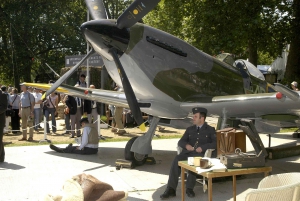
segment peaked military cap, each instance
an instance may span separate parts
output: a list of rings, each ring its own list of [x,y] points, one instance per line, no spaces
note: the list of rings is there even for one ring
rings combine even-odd
[[[201,112],[207,114],[207,109],[205,108],[197,107],[192,109],[193,114],[200,113]]]

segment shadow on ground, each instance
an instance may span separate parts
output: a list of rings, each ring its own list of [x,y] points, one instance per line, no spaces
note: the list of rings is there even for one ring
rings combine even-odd
[[[8,169],[13,170],[19,170],[24,168],[26,167],[22,166],[12,163],[3,162],[1,163],[0,164],[0,170],[4,170]]]

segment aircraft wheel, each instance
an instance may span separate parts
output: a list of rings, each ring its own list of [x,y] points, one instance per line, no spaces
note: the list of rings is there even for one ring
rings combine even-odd
[[[145,163],[148,156],[149,155],[145,155],[136,153],[130,151],[132,146],[132,145],[137,138],[138,137],[134,137],[130,139],[127,143],[125,147],[125,159],[128,160],[133,161],[133,162],[136,166],[140,166],[144,164]]]

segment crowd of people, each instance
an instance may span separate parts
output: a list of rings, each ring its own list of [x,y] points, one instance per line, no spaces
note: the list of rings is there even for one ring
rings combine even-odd
[[[54,92],[42,100],[42,96],[45,91],[22,84],[20,84],[21,93],[18,92],[18,89],[8,85],[8,87],[0,85],[2,94],[6,94],[8,105],[5,117],[5,126],[3,130],[4,135],[10,132],[14,134],[22,133],[22,138],[18,141],[33,141],[33,133],[38,131],[43,127],[39,124],[43,122],[44,116],[46,119],[46,130],[47,134],[57,135],[57,128],[56,119],[59,101],[65,105],[64,113],[66,130],[63,134],[69,134],[70,138],[81,137],[81,126],[80,121],[83,116],[87,116],[89,123],[95,123],[95,128],[99,133],[98,122],[98,117],[97,102],[95,101],[82,99],[80,98]],[[112,124],[112,132],[121,135],[125,134],[124,125],[126,121],[126,114],[130,114],[130,110],[126,110],[126,109],[109,105],[109,108],[113,117]],[[82,73],[75,87],[87,88],[87,84],[85,80],[86,76]],[[116,87],[115,90],[121,91],[121,87]],[[50,79],[49,84],[53,84],[55,82]],[[95,85],[89,85],[90,88],[94,89]],[[51,116],[51,127],[50,129],[49,122]],[[27,132],[29,128],[29,134]]]

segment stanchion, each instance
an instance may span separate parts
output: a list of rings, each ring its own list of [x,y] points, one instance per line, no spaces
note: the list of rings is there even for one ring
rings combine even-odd
[[[45,115],[44,117],[44,140],[40,140],[39,143],[44,142],[52,143],[51,142],[51,140],[48,140],[47,137],[47,129],[46,125],[47,123]]]
[[[100,139],[101,137],[101,133],[100,120],[100,115],[98,115],[98,122],[97,120],[98,128],[98,133],[99,131],[98,135]]]

